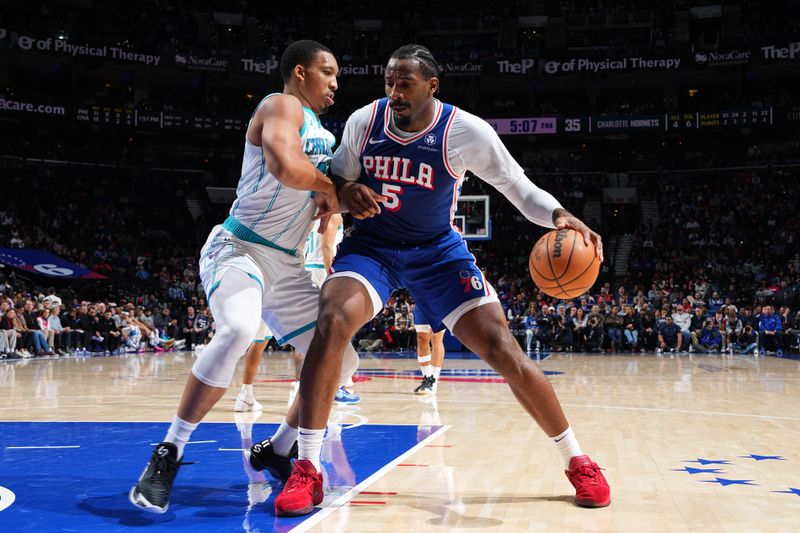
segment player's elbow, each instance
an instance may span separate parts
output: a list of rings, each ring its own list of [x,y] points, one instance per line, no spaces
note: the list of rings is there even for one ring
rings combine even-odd
[[[290,160],[280,160],[276,159],[270,169],[271,172],[279,182],[288,187],[297,188],[302,184],[301,174],[302,176],[302,168],[294,162]]]

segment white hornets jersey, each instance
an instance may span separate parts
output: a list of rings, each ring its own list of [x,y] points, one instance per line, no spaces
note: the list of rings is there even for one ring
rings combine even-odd
[[[316,212],[313,192],[292,189],[280,183],[267,167],[262,147],[252,144],[246,137],[241,175],[237,188],[237,196],[223,227],[242,240],[272,247],[294,255],[299,255],[302,251]],[[304,124],[299,132],[304,152],[315,166],[323,173],[327,171],[332,155],[332,149],[336,142],[333,134],[325,129],[313,111],[304,106]],[[264,98],[263,102],[273,94]]]
[[[318,232],[320,220],[315,221],[311,231],[308,236],[305,247],[305,269],[317,269],[324,268],[323,255],[323,238]],[[339,243],[343,240],[344,234],[344,227],[341,223],[336,230],[336,235],[334,245],[334,254]]]

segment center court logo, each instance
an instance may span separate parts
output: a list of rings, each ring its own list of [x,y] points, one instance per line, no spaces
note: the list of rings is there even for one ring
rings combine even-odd
[[[11,506],[14,502],[16,498],[15,494],[10,490],[4,487],[0,486],[0,512]]]
[[[430,146],[434,145],[437,141],[437,137],[433,134],[429,134],[424,137],[424,139],[425,143]]]

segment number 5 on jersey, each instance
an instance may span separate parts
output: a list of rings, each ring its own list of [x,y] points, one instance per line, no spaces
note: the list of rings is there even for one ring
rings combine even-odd
[[[392,212],[398,211],[400,209],[401,203],[399,196],[403,194],[403,190],[402,186],[383,183],[381,194],[389,199],[383,203],[385,208]]]

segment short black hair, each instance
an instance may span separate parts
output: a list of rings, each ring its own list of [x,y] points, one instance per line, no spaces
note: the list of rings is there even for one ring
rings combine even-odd
[[[428,79],[439,76],[439,69],[438,64],[429,49],[423,45],[415,44],[409,44],[401,47],[394,51],[389,59],[414,59],[418,62],[420,69],[424,76]]]
[[[293,42],[286,48],[281,57],[280,62],[280,72],[284,83],[288,82],[296,65],[302,65],[307,68],[312,62],[318,53],[323,52],[334,54],[328,47],[314,40],[299,40]]]

